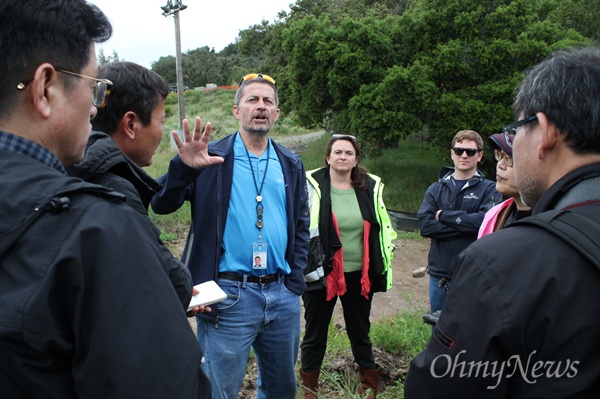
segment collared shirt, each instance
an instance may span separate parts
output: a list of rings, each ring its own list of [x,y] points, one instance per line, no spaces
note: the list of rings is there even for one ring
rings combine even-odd
[[[223,241],[223,253],[220,259],[219,271],[258,275],[279,273],[287,275],[292,271],[284,258],[288,240],[287,231],[286,197],[284,177],[280,162],[270,140],[267,150],[259,157],[247,151],[239,133],[234,140],[234,155],[233,182]],[[259,230],[255,225],[257,221],[256,202],[257,187],[259,191],[266,171],[266,176],[261,192],[263,208],[263,215],[262,242],[267,244],[267,270],[253,270],[254,257],[253,252],[253,244],[258,241]],[[267,153],[269,160],[267,168]]]
[[[34,142],[19,136],[6,132],[0,130],[0,149],[26,155],[50,167],[55,169],[64,174],[67,175],[66,170],[54,154],[44,147]]]

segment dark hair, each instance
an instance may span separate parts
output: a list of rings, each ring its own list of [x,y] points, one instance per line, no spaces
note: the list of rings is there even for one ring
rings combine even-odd
[[[92,43],[101,43],[109,39],[112,34],[112,27],[107,18],[98,7],[83,0],[0,0],[0,77],[0,112],[4,115],[9,113],[17,98],[17,84],[31,78],[39,65],[46,62],[60,68],[79,73],[88,63],[90,56],[90,47]]]
[[[235,105],[238,106],[241,99],[243,95],[245,87],[250,84],[255,83],[262,83],[267,84],[273,88],[275,93],[275,101],[277,108],[279,105],[279,101],[277,89],[276,85],[265,79],[261,77],[257,77],[249,80],[242,81],[238,88],[236,92],[235,99]]]
[[[169,91],[167,82],[158,74],[140,65],[130,62],[115,62],[99,66],[98,77],[108,79],[113,82],[111,89],[108,103],[105,107],[98,109],[97,115],[92,121],[92,128],[112,135],[116,130],[121,119],[126,112],[132,111],[136,113],[145,127],[151,122],[152,113],[159,103],[167,97]]]
[[[564,136],[566,144],[574,151],[578,153],[600,153],[600,47],[587,47],[554,52],[550,57],[526,71],[526,76],[519,86],[513,106],[514,115],[518,119],[522,114],[525,118],[534,115],[538,112],[543,112],[558,128]]]
[[[325,153],[325,162],[327,165],[327,159],[331,153],[333,144],[339,140],[345,140],[351,143],[355,150],[357,165],[352,169],[351,174],[351,183],[352,187],[357,188],[366,189],[366,183],[367,169],[363,167],[360,163],[361,151],[360,146],[357,141],[353,136],[345,135],[334,135],[330,140],[327,145]]]

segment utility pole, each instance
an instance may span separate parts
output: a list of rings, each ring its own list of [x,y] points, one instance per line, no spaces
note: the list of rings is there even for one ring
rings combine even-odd
[[[179,120],[179,127],[178,131],[181,137],[183,127],[182,122],[185,117],[184,92],[181,47],[179,12],[187,8],[187,5],[183,5],[181,0],[168,0],[166,5],[160,8],[163,10],[163,16],[167,17],[173,14],[175,26],[176,46],[176,68],[177,88],[178,98]]]

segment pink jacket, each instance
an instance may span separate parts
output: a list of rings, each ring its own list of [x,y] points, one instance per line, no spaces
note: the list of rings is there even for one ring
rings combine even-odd
[[[501,228],[502,226],[496,227],[498,220],[500,214],[506,209],[514,202],[514,198],[509,198],[509,199],[496,205],[486,212],[482,223],[479,229],[478,234],[478,239],[495,231]]]

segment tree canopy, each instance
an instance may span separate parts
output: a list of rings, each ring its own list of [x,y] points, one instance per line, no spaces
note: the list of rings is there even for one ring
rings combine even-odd
[[[488,135],[496,132],[512,119],[511,106],[515,89],[524,71],[559,48],[588,44],[599,36],[600,0],[297,0],[287,13],[282,11],[274,23],[265,21],[241,31],[237,40],[218,54],[206,46],[183,54],[184,83],[190,87],[208,84],[236,84],[240,77],[250,71],[267,73],[277,78],[283,114],[292,114],[303,127],[325,126],[332,131],[357,135],[373,151],[398,144],[399,140],[412,134],[425,132],[430,141],[445,148],[457,130],[472,129]],[[174,57],[161,57],[152,68],[170,81],[175,79]]]

